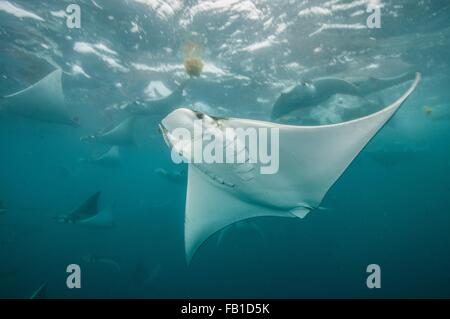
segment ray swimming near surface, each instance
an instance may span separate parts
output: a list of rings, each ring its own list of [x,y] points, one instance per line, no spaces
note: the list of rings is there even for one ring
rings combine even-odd
[[[95,155],[88,158],[84,158],[80,159],[80,162],[85,163],[93,164],[101,166],[110,167],[115,167],[120,166],[121,162],[121,152],[120,147],[115,145],[115,146],[110,147],[107,151],[99,155]]]
[[[235,118],[224,119],[214,118],[205,114],[186,109],[178,109],[167,116],[159,125],[164,138],[169,147],[189,162],[185,215],[185,249],[186,259],[189,264],[197,250],[210,236],[227,226],[246,219],[265,216],[293,217],[304,218],[313,210],[319,208],[324,196],[368,143],[391,118],[414,91],[421,79],[421,75],[417,73],[413,84],[397,101],[381,110],[365,117],[337,124],[318,126],[294,126],[260,121]],[[236,152],[245,153],[246,161],[241,164],[225,164],[195,162],[192,158],[195,140],[180,140],[174,131],[181,128],[193,132],[195,122],[201,120],[206,129],[223,130],[227,128],[258,129],[277,128],[279,132],[279,170],[274,174],[261,174],[257,171],[262,167],[260,163],[250,164],[250,155],[244,147]],[[229,145],[234,145],[233,141],[225,141],[225,149]],[[244,146],[246,141],[239,141]]]
[[[57,69],[36,83],[21,91],[9,95],[3,96],[0,100],[0,109],[8,113],[44,122],[66,125],[79,127],[78,118],[71,116],[65,102],[62,86],[62,70]]]
[[[415,74],[411,71],[398,76],[387,78],[377,78],[371,77],[355,79],[325,78],[321,78],[310,81],[303,82],[295,86],[288,91],[281,94],[276,101],[273,107],[271,115],[272,120],[276,120],[285,115],[290,113],[296,109],[316,106],[326,101],[333,96],[337,94],[342,94],[354,96],[365,97],[369,95],[386,89],[406,82],[414,80]]]
[[[81,141],[93,141],[104,144],[113,145],[135,145],[134,134],[134,130],[135,118],[136,117],[132,116],[125,119],[118,124],[104,129],[97,133],[91,135],[85,136],[80,138]]]

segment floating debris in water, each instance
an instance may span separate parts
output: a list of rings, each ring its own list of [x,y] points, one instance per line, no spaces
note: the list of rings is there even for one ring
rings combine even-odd
[[[191,77],[199,77],[201,74],[203,70],[204,65],[201,58],[201,50],[200,46],[192,42],[190,42],[185,45],[184,50],[186,57],[184,63],[185,69],[187,74]]]
[[[430,115],[433,113],[433,108],[429,106],[425,106],[424,109],[425,114],[429,116]]]

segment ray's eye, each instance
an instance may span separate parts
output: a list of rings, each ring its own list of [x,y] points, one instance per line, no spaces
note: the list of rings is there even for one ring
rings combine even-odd
[[[197,112],[195,113],[197,118],[201,120],[202,119],[204,118],[204,114],[200,112]]]

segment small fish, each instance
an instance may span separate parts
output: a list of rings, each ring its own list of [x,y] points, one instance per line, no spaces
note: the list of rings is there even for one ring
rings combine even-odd
[[[7,209],[3,206],[3,202],[1,200],[0,202],[0,215],[5,215],[7,213]]]
[[[111,266],[117,270],[119,272],[121,271],[121,267],[120,267],[119,263],[114,260],[110,258],[94,256],[95,255],[87,255],[82,257],[83,262],[94,265],[95,264],[103,264]]]
[[[137,264],[135,269],[134,276],[134,280],[137,285],[143,287],[151,286],[160,276],[161,273],[163,268],[161,264],[157,264],[156,266],[151,269],[148,268],[142,260],[140,260]]]
[[[162,168],[159,168],[154,171],[154,172],[160,176],[172,182],[180,182],[184,181],[187,175],[185,170],[177,171],[170,172]]]

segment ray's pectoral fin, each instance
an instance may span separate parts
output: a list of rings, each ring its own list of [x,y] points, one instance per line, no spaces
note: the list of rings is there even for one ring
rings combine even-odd
[[[256,205],[242,200],[225,189],[228,186],[221,186],[212,180],[190,163],[188,173],[188,185],[186,201],[185,222],[185,250],[187,263],[189,264],[198,248],[210,237],[220,230],[239,221],[255,217],[270,216],[282,216],[282,212],[266,207]]]
[[[62,70],[57,69],[36,83],[25,89],[10,95],[4,96],[1,100],[2,108],[8,112],[20,116],[46,122],[63,124],[75,127],[79,127],[78,118],[72,118],[70,115],[64,100],[64,95],[62,87]]]
[[[95,228],[109,228],[115,226],[115,223],[113,217],[108,209],[104,209],[106,210],[102,210],[95,215],[89,218],[84,219],[79,221],[78,224],[87,226]]]

